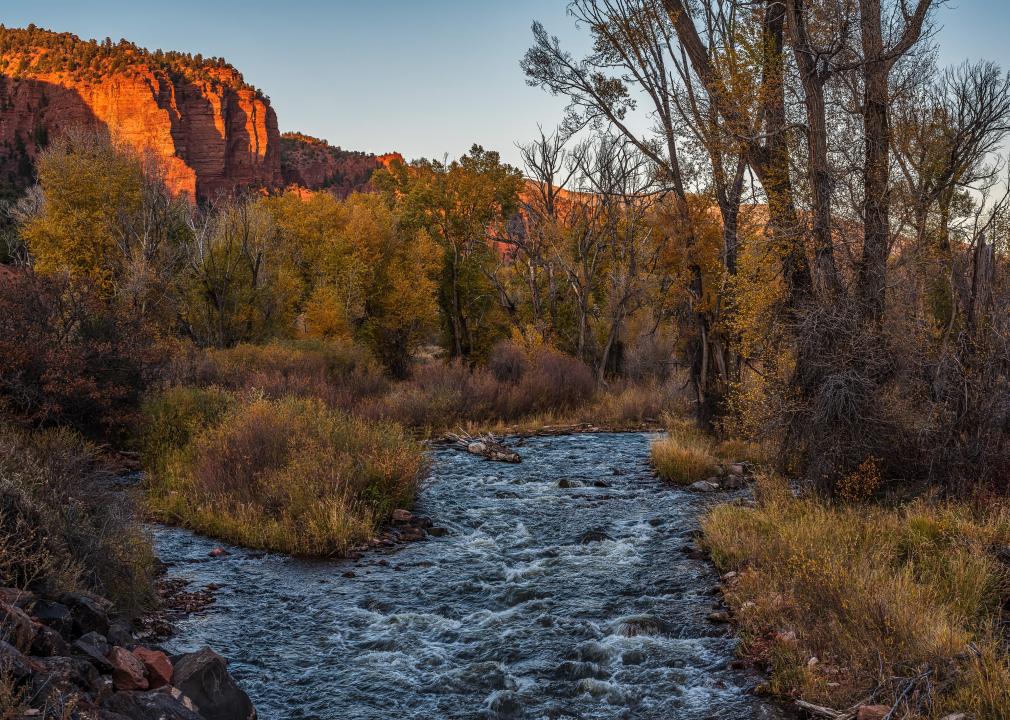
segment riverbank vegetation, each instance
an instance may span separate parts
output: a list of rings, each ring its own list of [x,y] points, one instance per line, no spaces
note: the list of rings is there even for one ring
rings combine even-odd
[[[327,407],[319,400],[287,397],[281,400],[233,396],[197,391],[176,390],[154,401],[149,409],[152,436],[146,445],[145,462],[152,470],[147,486],[147,505],[156,518],[249,547],[313,556],[343,555],[372,538],[379,523],[388,520],[394,509],[411,506],[425,463],[422,448],[396,426],[386,423],[368,423]]]
[[[97,447],[70,429],[55,429],[29,433],[0,425],[0,586],[54,595],[65,592],[95,592],[115,602],[122,612],[134,612],[149,607],[153,600],[154,557],[145,534],[140,529],[138,511],[132,499],[113,486],[114,474],[104,461]]]
[[[1002,503],[916,500],[894,508],[849,504],[827,504],[814,498],[797,498],[787,482],[771,473],[758,480],[756,508],[720,505],[703,521],[704,541],[717,565],[726,572],[725,597],[741,630],[743,654],[769,669],[768,691],[830,707],[846,708],[858,705],[884,705],[901,717],[931,718],[962,711],[980,718],[1000,718],[1010,706],[1010,670],[1000,618],[1010,587],[1006,553],[1010,547],[1010,514]]]
[[[768,471],[788,477],[799,499],[782,487],[758,508],[718,508],[705,523],[706,540],[717,562],[740,573],[727,595],[747,640],[743,649],[772,668],[771,691],[827,704],[822,716],[851,717],[858,703],[887,705],[878,717],[943,717],[946,711],[1005,719],[1008,681],[1003,603],[1008,599],[1002,530],[1010,461],[1010,348],[1008,342],[1010,203],[1005,142],[1010,130],[1010,76],[988,60],[941,68],[931,28],[940,13],[936,1],[835,4],[573,0],[568,10],[592,41],[585,55],[574,55],[539,22],[522,65],[529,82],[570,101],[560,131],[534,146],[536,157],[555,158],[573,146],[567,132],[574,127],[605,127],[611,143],[647,166],[683,271],[670,279],[669,301],[681,298],[678,351],[690,375],[697,421],[707,436],[675,427],[652,448],[656,472],[683,485],[699,480],[714,468],[717,443],[734,437],[763,447]],[[550,189],[558,166],[547,161],[540,177]],[[611,161],[614,178],[629,166]],[[632,122],[647,113],[652,123]]]

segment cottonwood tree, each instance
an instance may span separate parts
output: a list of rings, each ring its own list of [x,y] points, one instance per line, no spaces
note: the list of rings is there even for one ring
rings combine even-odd
[[[442,265],[438,296],[449,350],[452,357],[470,359],[487,354],[492,344],[503,332],[497,313],[495,292],[484,271],[495,250],[494,240],[506,236],[505,226],[515,213],[524,181],[519,170],[501,162],[499,153],[474,145],[469,153],[454,161],[421,160],[409,166],[397,164],[389,171],[380,171],[372,182],[397,203],[401,219],[406,227],[425,231],[442,249]]]

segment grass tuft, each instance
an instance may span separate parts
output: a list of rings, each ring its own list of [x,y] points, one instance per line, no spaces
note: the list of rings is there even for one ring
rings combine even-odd
[[[650,450],[652,463],[658,476],[663,479],[681,485],[688,485],[699,480],[703,480],[713,475],[717,470],[717,462],[711,442],[702,432],[687,422],[676,422],[671,424],[666,436],[653,442]]]

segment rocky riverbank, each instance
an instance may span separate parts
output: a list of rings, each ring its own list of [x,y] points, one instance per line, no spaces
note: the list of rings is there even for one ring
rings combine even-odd
[[[52,597],[10,588],[0,588],[0,707],[7,701],[18,714],[3,714],[4,718],[22,717],[94,720],[253,720],[258,716],[251,701],[230,675],[226,660],[209,648],[173,656],[153,642],[152,637],[125,618],[118,616],[109,601],[91,593],[63,593]]]

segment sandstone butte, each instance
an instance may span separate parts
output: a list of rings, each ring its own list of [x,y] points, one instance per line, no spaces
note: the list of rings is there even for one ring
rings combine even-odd
[[[15,181],[45,142],[75,127],[106,128],[115,139],[159,160],[171,190],[203,199],[244,186],[271,187],[281,186],[279,133],[276,115],[264,95],[244,82],[240,73],[222,62],[202,64],[190,60],[191,68],[174,66],[131,44],[100,46],[68,34],[56,34],[33,28],[23,31],[1,29],[0,66],[0,173]],[[90,53],[91,66],[82,71],[77,57]]]

